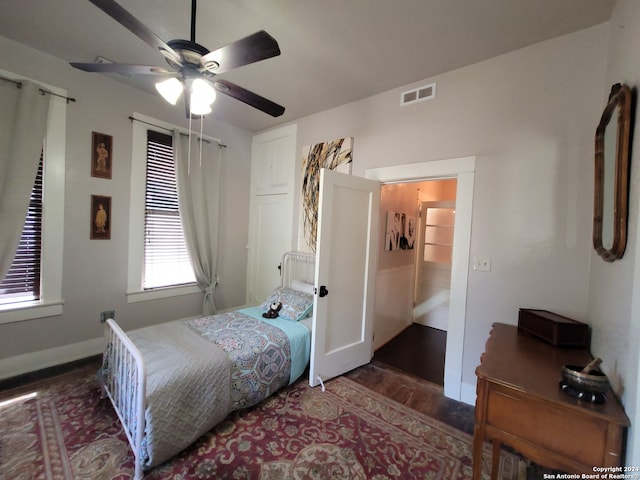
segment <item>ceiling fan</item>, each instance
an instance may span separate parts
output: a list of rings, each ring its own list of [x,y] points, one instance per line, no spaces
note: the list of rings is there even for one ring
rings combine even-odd
[[[260,31],[212,51],[195,42],[196,0],[192,0],[191,17],[191,40],[173,40],[165,42],[116,2],[112,0],[88,0],[94,5],[99,8],[164,56],[170,69],[155,66],[108,63],[86,63],[70,62],[71,66],[87,72],[110,73],[133,75],[157,75],[164,78],[156,84],[156,90],[170,103],[175,105],[180,96],[184,92],[187,117],[200,118],[210,112],[217,92],[227,95],[274,117],[284,114],[285,108],[270,100],[226,80],[215,79],[216,75],[227,72],[232,69],[280,55],[280,51],[277,41],[265,31]]]

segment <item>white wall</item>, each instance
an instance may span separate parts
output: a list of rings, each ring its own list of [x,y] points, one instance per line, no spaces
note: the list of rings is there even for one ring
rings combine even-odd
[[[41,350],[53,349],[38,362],[53,363],[72,359],[74,347],[61,350],[57,347],[79,344],[103,335],[98,313],[103,310],[116,310],[116,318],[126,329],[198,314],[201,310],[201,294],[129,304],[126,297],[129,217],[129,188],[132,130],[130,115],[137,112],[184,127],[188,126],[183,109],[166,106],[158,96],[144,93],[101,75],[93,75],[75,70],[62,61],[0,37],[0,68],[65,89],[78,100],[67,107],[66,185],[65,217],[59,221],[64,233],[63,295],[65,301],[63,315],[0,325],[0,360],[14,357],[21,360],[11,363],[12,367],[28,370],[42,365],[27,365],[24,355]],[[251,133],[209,118],[204,125],[206,134],[219,138],[229,147],[223,151],[223,171],[220,225],[221,229],[219,272],[221,280],[215,295],[217,305],[222,309],[244,303],[246,283],[246,245],[248,233],[249,187]],[[113,221],[111,241],[89,240],[89,204],[92,193],[112,196]],[[113,136],[113,179],[107,180],[90,177],[91,131],[103,132]],[[0,376],[21,372],[3,370],[0,364]]]
[[[632,133],[633,137],[631,169],[629,216],[627,247],[623,259],[608,264],[592,252],[589,288],[588,319],[593,329],[592,345],[594,354],[603,358],[606,371],[620,395],[631,422],[626,465],[640,465],[640,437],[637,432],[640,424],[640,410],[637,405],[640,398],[640,384],[638,380],[640,369],[640,358],[638,346],[640,342],[640,264],[640,250],[637,245],[640,234],[640,170],[638,166],[640,147],[640,136],[637,126]],[[618,0],[609,24],[609,42],[605,83],[601,87],[600,94],[604,101],[612,84],[620,82],[637,89],[640,79],[640,4],[635,0]],[[638,113],[636,109],[634,125],[638,125]]]
[[[472,155],[476,156],[471,255],[492,257],[492,271],[487,273],[470,270],[462,379],[467,391],[475,391],[475,370],[493,321],[516,324],[519,307],[544,308],[584,321],[587,317],[593,187],[593,152],[594,134],[607,93],[603,91],[608,25],[600,25],[354,103],[298,120],[298,149],[305,145],[343,136],[354,136],[353,174],[363,176],[366,169]],[[399,107],[400,91],[432,81],[437,81],[437,98],[407,107]]]

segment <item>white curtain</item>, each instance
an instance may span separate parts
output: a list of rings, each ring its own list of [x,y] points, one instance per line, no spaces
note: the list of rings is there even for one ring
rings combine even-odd
[[[41,93],[38,85],[23,80],[20,87],[10,82],[0,81],[0,279],[4,278],[10,267],[20,240],[37,171],[45,135],[50,96]]]
[[[216,313],[216,307],[213,295],[217,284],[217,267],[220,175],[221,165],[221,149],[217,143],[199,140],[196,135],[188,136],[174,131],[174,142],[176,155],[179,207],[187,247],[198,285],[204,294],[203,303],[203,315],[210,315]]]

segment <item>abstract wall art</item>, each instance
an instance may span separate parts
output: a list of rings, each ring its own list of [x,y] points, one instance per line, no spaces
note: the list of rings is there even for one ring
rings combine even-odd
[[[304,233],[305,240],[312,252],[316,252],[318,202],[319,198],[319,190],[320,172],[323,167],[343,173],[350,174],[352,165],[353,137],[347,137],[303,147],[302,158],[302,198]]]

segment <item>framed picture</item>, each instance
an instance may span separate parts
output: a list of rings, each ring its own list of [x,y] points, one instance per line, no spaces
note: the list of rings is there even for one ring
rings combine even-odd
[[[112,153],[113,141],[112,136],[96,132],[92,132],[91,170],[91,176],[100,178],[111,179],[112,177]]]
[[[90,239],[110,239],[111,235],[111,197],[109,196],[91,195],[91,214]]]
[[[385,251],[404,250],[410,250],[414,249],[416,230],[416,217],[410,216],[406,214],[392,211],[387,212],[385,239]]]

